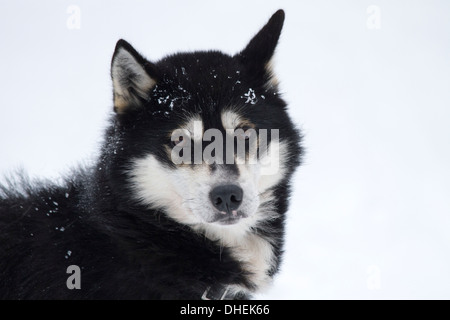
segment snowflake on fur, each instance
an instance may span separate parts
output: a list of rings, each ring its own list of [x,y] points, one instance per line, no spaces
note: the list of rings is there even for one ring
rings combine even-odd
[[[253,105],[256,104],[257,100],[257,98],[255,92],[252,88],[249,88],[248,92],[241,97],[248,99],[244,102],[247,104],[249,103]]]

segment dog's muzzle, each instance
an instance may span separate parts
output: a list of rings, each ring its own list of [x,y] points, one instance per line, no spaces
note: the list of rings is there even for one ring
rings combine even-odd
[[[213,205],[218,211],[214,217],[214,222],[217,222],[221,224],[233,224],[238,222],[240,218],[245,217],[243,213],[238,210],[243,200],[243,191],[241,187],[231,184],[226,185],[221,185],[216,187],[212,189],[209,196],[211,201]]]

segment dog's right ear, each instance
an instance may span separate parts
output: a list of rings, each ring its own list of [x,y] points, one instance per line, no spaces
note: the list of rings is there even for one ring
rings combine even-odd
[[[285,19],[285,12],[281,9],[275,12],[267,23],[252,39],[243,51],[240,52],[237,56],[244,65],[246,65],[250,73],[256,78],[264,78],[266,82],[276,84],[276,80],[272,79],[274,78],[271,61],[278,42]]]
[[[111,75],[113,83],[114,105],[114,111],[119,114],[126,112],[129,108],[135,108],[143,104],[148,97],[150,91],[157,83],[156,71],[154,65],[143,57],[127,42],[121,39],[117,42],[111,64]]]

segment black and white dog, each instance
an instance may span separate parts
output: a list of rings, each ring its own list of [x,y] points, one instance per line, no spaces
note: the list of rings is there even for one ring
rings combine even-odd
[[[249,298],[269,285],[278,270],[283,250],[284,226],[290,190],[290,180],[301,159],[301,137],[287,113],[286,106],[279,93],[271,62],[284,21],[284,11],[278,10],[241,53],[232,56],[216,51],[181,53],[170,55],[155,63],[148,61],[124,40],[118,41],[112,60],[111,71],[113,86],[114,113],[107,129],[99,158],[94,167],[75,170],[64,184],[18,181],[2,187],[0,193],[0,299],[238,299]]]

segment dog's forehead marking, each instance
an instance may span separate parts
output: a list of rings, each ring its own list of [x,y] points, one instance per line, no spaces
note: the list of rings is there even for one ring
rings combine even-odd
[[[223,127],[226,129],[234,130],[241,126],[247,126],[251,128],[255,128],[255,126],[252,122],[247,119],[243,118],[238,112],[228,109],[225,110],[221,112],[221,119]]]
[[[221,118],[222,124],[225,129],[235,129],[242,121],[242,119],[240,115],[235,112],[231,110],[223,110],[221,114]]]
[[[181,128],[187,130],[190,134],[191,138],[195,141],[202,141],[203,137],[204,129],[203,121],[199,115],[192,115],[181,127]]]

